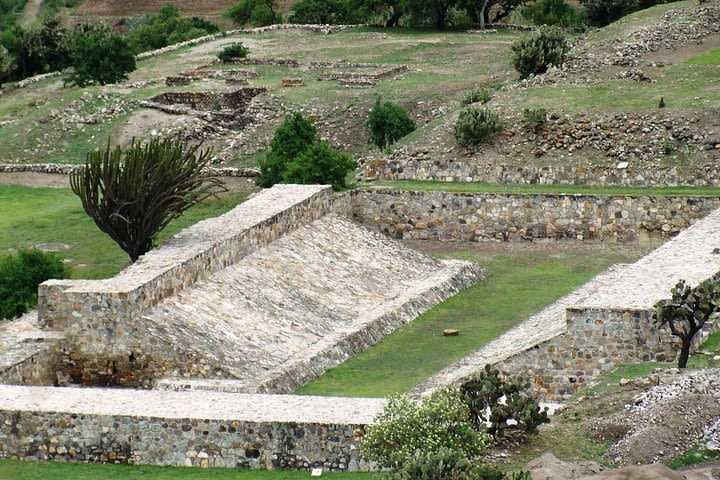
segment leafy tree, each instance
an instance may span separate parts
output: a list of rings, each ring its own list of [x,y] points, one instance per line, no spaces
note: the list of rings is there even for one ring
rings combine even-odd
[[[9,52],[4,46],[0,45],[0,88],[2,87],[3,83],[9,79],[14,69],[14,59]]]
[[[317,130],[312,119],[304,117],[299,112],[295,112],[284,120],[284,121],[276,131],[271,143],[271,149],[265,161],[260,162],[260,175],[256,181],[257,185],[267,188],[283,181],[283,176],[288,164],[299,155],[308,149],[317,140]]]
[[[37,306],[38,296],[38,284],[50,279],[64,279],[68,274],[68,270],[59,256],[37,250],[22,250],[16,255],[10,255],[0,258],[0,319],[9,319],[18,317]]]
[[[350,24],[356,21],[357,16],[350,8],[347,0],[302,0],[293,6],[291,15],[289,19],[290,23],[307,24]]]
[[[402,7],[404,0],[356,0],[348,3],[355,9],[356,14],[361,18],[368,18],[380,14],[386,17],[385,24],[386,27],[393,27],[398,26],[400,19],[405,12]]]
[[[681,348],[678,360],[678,368],[686,368],[694,336],[699,333],[714,314],[720,312],[720,276],[715,276],[694,287],[688,286],[684,280],[680,280],[671,290],[671,299],[657,302],[654,306],[655,310],[652,317],[659,327],[667,326],[672,334],[681,340]]]
[[[457,3],[458,0],[403,0],[402,7],[403,11],[407,11],[412,17],[416,25],[430,25],[438,29],[442,29],[446,28],[450,11]]]
[[[487,23],[496,23],[510,15],[514,9],[522,4],[527,0],[460,0],[459,7],[465,9],[471,21],[476,22],[480,22],[483,26]],[[491,12],[493,15],[491,19]]]
[[[438,390],[418,404],[403,395],[390,396],[385,407],[376,417],[374,423],[368,426],[361,444],[361,452],[364,457],[375,461],[381,466],[398,468],[413,457],[416,451],[425,452],[432,452],[444,449],[459,453],[463,458],[474,458],[491,444],[491,436],[477,431],[469,420],[470,414],[468,407],[457,392],[446,390]]]
[[[135,57],[128,43],[125,39],[107,32],[94,31],[82,33],[75,36],[71,51],[73,70],[69,77],[69,83],[82,87],[95,83],[102,85],[117,83],[128,78],[128,74],[136,69]]]
[[[560,67],[564,62],[570,47],[565,34],[559,29],[555,27],[547,27],[533,33],[518,40],[511,45],[512,58],[515,69],[519,72],[522,78],[526,78],[530,76],[545,73],[550,66]]]
[[[219,60],[224,63],[229,63],[236,59],[240,58],[244,58],[249,54],[249,49],[241,43],[235,43],[224,48],[222,52],[218,54]]]
[[[503,124],[498,114],[491,109],[486,107],[469,106],[461,110],[456,124],[454,130],[454,135],[459,144],[467,148],[473,147],[490,139],[502,130]]]
[[[415,122],[410,118],[405,110],[398,106],[390,102],[381,103],[379,98],[376,98],[375,104],[368,118],[367,127],[370,132],[372,142],[381,150],[414,131],[416,127]]]
[[[565,27],[579,27],[584,25],[585,20],[584,14],[571,5],[562,0],[536,0],[521,9],[521,15],[535,25],[553,25]]]
[[[589,23],[594,26],[600,27],[608,25],[628,14],[651,7],[655,5],[668,3],[675,0],[580,0],[581,3],[585,10],[586,16]]]
[[[540,425],[544,423],[549,423],[547,408],[541,410],[537,398],[527,392],[531,385],[520,377],[505,379],[500,378],[499,370],[493,368],[487,364],[478,377],[463,384],[460,390],[464,400],[467,404],[471,421],[478,429],[496,437],[501,437],[506,430],[516,430],[526,433],[535,433]],[[516,422],[510,423],[511,418]],[[501,402],[504,397],[505,401]]]
[[[167,4],[156,14],[148,16],[144,21],[131,28],[128,34],[128,40],[135,53],[158,49],[173,44],[219,32],[219,26],[198,18],[182,17],[177,7]]]
[[[108,234],[128,255],[133,262],[152,248],[157,234],[166,227],[169,222],[178,217],[187,209],[206,200],[225,189],[219,179],[207,171],[211,150],[200,150],[200,145],[188,147],[179,139],[153,139],[144,144],[134,142],[125,152],[119,145],[112,150],[109,143],[106,149],[89,152],[84,166],[69,177],[72,191],[79,196],[85,211],[94,221],[100,230]]]
[[[349,172],[356,167],[356,163],[347,155],[330,148],[325,141],[316,141],[302,153],[289,162],[283,174],[283,181],[287,183],[308,184],[330,184],[334,190],[340,190],[347,187],[346,179]]]
[[[276,0],[241,0],[229,8],[225,14],[225,16],[232,20],[236,25],[244,26],[249,24],[258,27],[265,26],[277,23],[281,23],[282,19],[280,15],[275,11],[276,7]]]
[[[70,37],[66,29],[62,28],[57,21],[50,20],[43,23],[41,27],[25,30],[18,26],[13,27],[8,35],[3,33],[3,44],[15,58],[16,66],[14,78],[19,79],[66,68],[71,65],[70,52]]]

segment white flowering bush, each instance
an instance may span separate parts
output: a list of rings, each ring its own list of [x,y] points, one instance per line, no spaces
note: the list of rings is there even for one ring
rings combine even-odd
[[[377,415],[374,424],[368,426],[361,444],[361,453],[365,457],[387,467],[395,467],[405,462],[413,456],[416,451],[431,452],[445,448],[459,453],[466,458],[473,458],[488,447],[492,441],[492,436],[476,431],[470,420],[470,413],[467,405],[458,393],[448,390],[440,390],[427,397],[419,405],[403,395],[391,396],[384,410]]]

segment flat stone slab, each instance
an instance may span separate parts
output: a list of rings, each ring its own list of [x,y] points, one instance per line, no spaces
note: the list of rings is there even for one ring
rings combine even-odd
[[[26,412],[64,413],[82,415],[108,416],[149,417],[173,419],[230,420],[250,422],[340,424],[358,425],[372,423],[374,417],[385,405],[385,399],[281,395],[245,394],[199,391],[184,392],[119,389],[39,387],[0,385],[0,412],[18,411]]]

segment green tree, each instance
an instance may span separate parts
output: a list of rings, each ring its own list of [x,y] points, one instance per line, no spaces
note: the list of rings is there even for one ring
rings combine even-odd
[[[521,9],[521,15],[530,22],[536,25],[553,25],[565,27],[582,27],[585,23],[585,18],[584,13],[562,0],[536,0]]]
[[[68,271],[61,258],[55,254],[45,253],[38,250],[22,250],[16,255],[10,255],[0,258],[0,319],[9,319],[18,317],[37,306],[38,296],[38,284],[50,279],[61,279],[66,278]]]
[[[147,17],[128,32],[128,40],[135,53],[158,49],[177,43],[219,32],[217,25],[195,17],[191,18],[182,16],[176,7],[168,4],[161,9],[158,13]]]
[[[225,16],[239,26],[252,25],[258,27],[266,26],[277,23],[281,23],[282,19],[276,11],[277,6],[275,0],[241,0],[233,5],[226,11]]]
[[[447,27],[449,13],[452,8],[456,5],[458,0],[403,0],[402,7],[403,11],[407,11],[413,18],[414,22],[419,25],[424,25],[426,24],[438,29],[443,29]]]
[[[292,13],[289,19],[290,23],[305,24],[350,24],[357,22],[357,9],[353,12],[349,6],[347,0],[301,0],[292,7]]]
[[[102,85],[117,83],[128,78],[128,74],[136,69],[135,57],[127,41],[119,36],[105,32],[86,32],[75,36],[71,51],[73,70],[68,79],[69,83],[82,87],[95,83]]]
[[[356,163],[347,155],[330,148],[325,141],[316,141],[300,154],[287,164],[283,176],[284,183],[310,184],[330,184],[334,190],[340,190],[347,187],[347,174],[356,167]]]
[[[398,106],[390,102],[381,103],[379,98],[376,98],[375,104],[368,118],[367,127],[370,132],[372,142],[381,150],[414,131],[416,127],[415,122],[410,118],[405,110]]]
[[[276,131],[271,142],[271,148],[265,160],[260,162],[260,175],[256,181],[257,185],[267,188],[283,181],[283,176],[288,164],[299,155],[308,149],[317,139],[317,130],[312,119],[304,116],[297,111],[288,116]]]
[[[483,26],[487,23],[496,23],[507,17],[512,13],[514,9],[523,4],[525,0],[460,0],[458,6],[465,9],[469,17],[472,22],[480,22]]]
[[[9,79],[15,67],[14,64],[14,59],[9,52],[4,46],[0,45],[0,88],[2,87],[3,83]]]
[[[373,17],[376,15],[383,15],[385,18],[385,27],[392,27],[398,26],[400,19],[404,13],[402,6],[404,0],[357,0],[348,2],[350,7],[354,9],[360,19],[365,19]]]
[[[70,175],[70,182],[73,192],[79,196],[85,211],[94,221],[100,230],[108,234],[128,255],[133,262],[152,248],[157,234],[165,228],[169,222],[178,217],[187,209],[206,200],[225,188],[220,180],[208,172],[211,150],[200,150],[200,145],[188,147],[179,139],[153,139],[144,144],[134,142],[125,152],[119,145],[112,150],[109,141],[107,148],[89,152],[84,166]]]
[[[678,368],[686,368],[693,341],[697,333],[701,331],[713,315],[720,312],[720,276],[715,276],[694,287],[688,286],[684,280],[680,280],[671,290],[671,299],[657,302],[654,306],[655,310],[651,316],[660,328],[667,326],[671,334],[681,339],[681,347],[678,359]]]

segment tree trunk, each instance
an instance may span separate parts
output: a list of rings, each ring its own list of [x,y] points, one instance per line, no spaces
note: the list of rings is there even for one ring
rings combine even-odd
[[[483,0],[481,11],[480,20],[481,18],[481,29],[485,29],[486,22],[487,24],[489,20],[489,13],[488,4],[489,0]]]
[[[682,339],[682,345],[680,353],[678,359],[678,368],[683,369],[681,368],[686,368],[689,357],[692,339],[692,336],[689,340]]]
[[[390,17],[386,22],[385,26],[389,28],[390,27],[395,27],[399,24],[399,20],[402,15],[402,11],[399,9],[393,9],[392,13]]]

